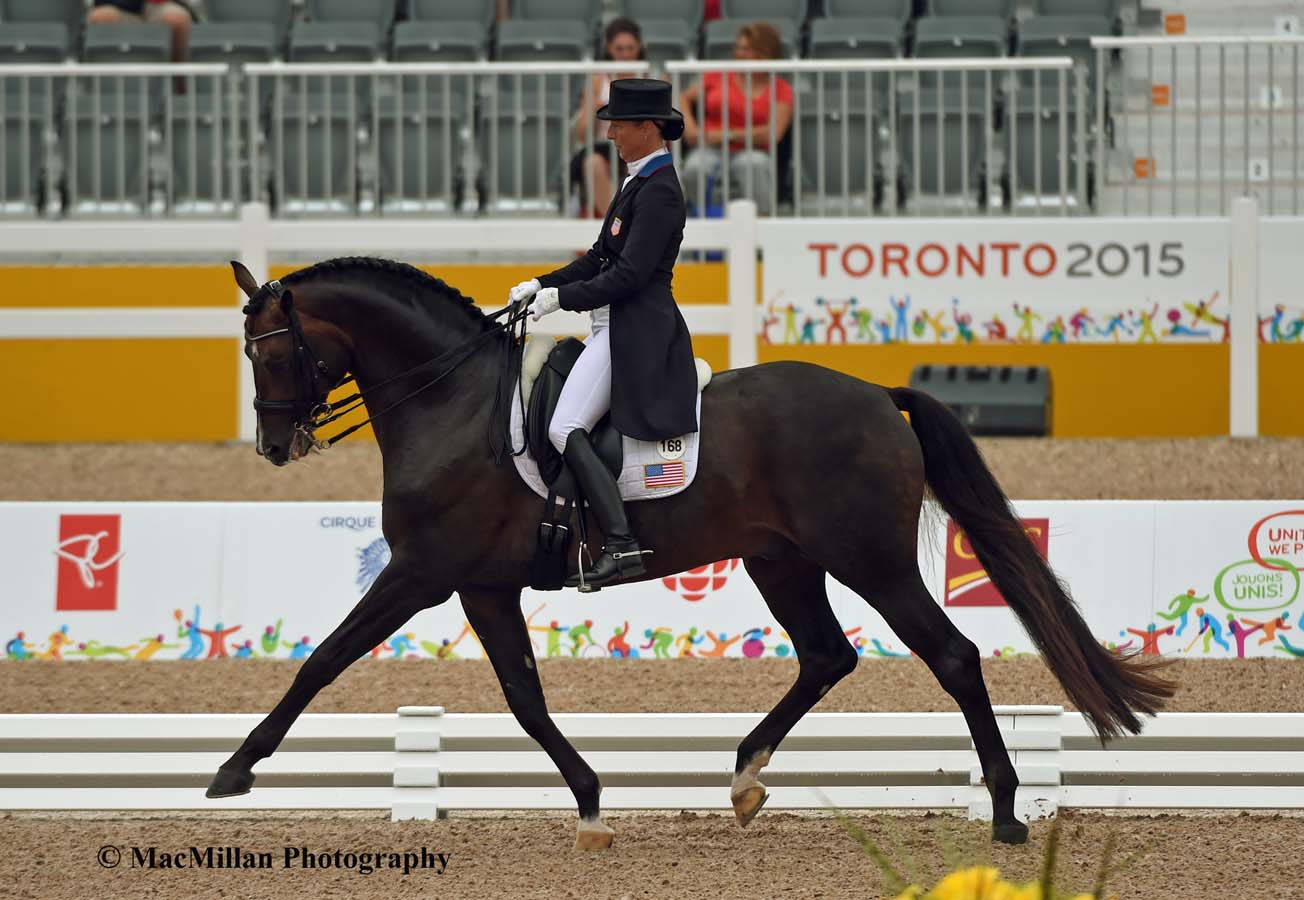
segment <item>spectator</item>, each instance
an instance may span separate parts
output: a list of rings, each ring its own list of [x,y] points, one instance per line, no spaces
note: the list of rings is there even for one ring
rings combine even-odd
[[[587,180],[591,175],[593,187],[592,212],[595,218],[603,218],[614,192],[611,174],[611,162],[614,157],[622,175],[625,163],[613,154],[611,144],[606,140],[607,124],[595,118],[596,111],[608,102],[610,82],[617,78],[631,77],[632,73],[594,73],[585,83],[574,124],[575,139],[582,146],[569,163],[571,183],[579,188],[581,208],[588,209]],[[622,17],[611,21],[604,30],[605,59],[615,61],[630,61],[647,59],[640,27],[633,19]],[[591,144],[589,122],[594,122]]]
[[[93,8],[88,12],[87,23],[92,24],[119,24],[127,22],[145,22],[168,25],[172,35],[172,54],[174,62],[182,62],[186,59],[188,39],[193,18],[191,11],[187,6],[172,0],[94,0]]]
[[[728,73],[727,83],[722,73],[709,73],[681,93],[679,105],[685,118],[684,145],[697,148],[686,159],[680,175],[687,195],[700,212],[722,180],[725,125],[723,114],[727,89],[728,113],[730,197],[743,197],[750,180],[751,194],[762,214],[768,214],[772,187],[771,166],[771,119],[775,145],[785,138],[793,119],[793,90],[785,80],[766,73],[753,73],[750,80],[751,96],[747,97],[748,77],[745,73]],[[734,58],[740,60],[778,59],[782,48],[778,31],[766,22],[753,22],[741,28],[734,45]],[[747,151],[747,107],[751,107],[751,152]],[[698,122],[699,100],[703,105],[704,122]]]

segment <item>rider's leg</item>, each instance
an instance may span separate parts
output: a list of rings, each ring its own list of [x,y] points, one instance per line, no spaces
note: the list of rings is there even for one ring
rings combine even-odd
[[[610,407],[611,383],[610,331],[603,329],[590,337],[564,385],[549,428],[550,441],[560,450],[579,483],[603,533],[604,539],[603,552],[592,568],[584,573],[584,585],[597,587],[645,573],[639,545],[629,526],[616,481],[591,445],[590,433]],[[579,577],[575,576],[566,580],[567,586],[579,586]]]

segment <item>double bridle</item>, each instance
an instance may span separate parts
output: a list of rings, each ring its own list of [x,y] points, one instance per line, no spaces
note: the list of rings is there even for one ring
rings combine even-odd
[[[442,354],[335,402],[328,401],[329,392],[350,383],[356,383],[355,375],[349,374],[332,383],[327,383],[329,368],[313,350],[302,327],[292,296],[287,301],[280,280],[266,283],[259,293],[268,292],[285,310],[289,322],[285,327],[245,337],[250,345],[277,335],[287,334],[291,337],[295,386],[295,399],[280,401],[262,399],[256,395],[252,405],[257,412],[286,413],[292,416],[295,431],[303,437],[310,449],[324,450],[443,380],[491,339],[506,334],[513,338],[507,344],[509,359],[514,347],[517,354],[524,341],[528,311],[526,303],[513,303],[485,316],[492,321],[507,315],[506,321],[495,322],[482,333]],[[316,431],[366,404],[366,396],[419,372],[442,364],[447,366],[431,379],[367,418],[328,438],[317,438]],[[500,388],[495,397],[495,410],[499,407],[503,392]]]

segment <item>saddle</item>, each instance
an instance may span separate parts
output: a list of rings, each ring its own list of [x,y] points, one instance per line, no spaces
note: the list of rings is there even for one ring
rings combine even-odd
[[[531,386],[526,380],[532,368],[528,353],[523,363],[522,390],[527,396],[525,426],[526,444],[538,467],[540,475],[551,492],[564,500],[574,501],[579,498],[580,488],[574,476],[549,438],[549,426],[565,382],[584,347],[584,343],[576,338],[567,338],[556,343],[549,351]],[[607,413],[596,425],[590,436],[594,449],[613,476],[619,476],[623,465],[623,439]]]

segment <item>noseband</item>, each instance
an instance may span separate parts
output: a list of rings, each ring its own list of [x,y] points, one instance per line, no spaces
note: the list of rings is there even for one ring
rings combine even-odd
[[[261,288],[286,308],[288,324],[284,327],[245,338],[251,344],[283,333],[291,336],[296,397],[292,400],[272,401],[255,396],[253,405],[256,412],[282,413],[291,415],[295,431],[302,435],[309,447],[324,450],[436,384],[455,370],[493,337],[509,334],[518,350],[525,337],[527,303],[511,304],[485,316],[492,321],[507,315],[506,321],[496,322],[480,335],[440,355],[335,402],[328,401],[329,392],[357,380],[351,374],[323,387],[329,368],[312,350],[292,301],[284,302],[284,287],[274,279]],[[316,431],[365,405],[366,396],[420,371],[442,363],[448,364],[439,374],[369,417],[328,438],[317,438]]]

